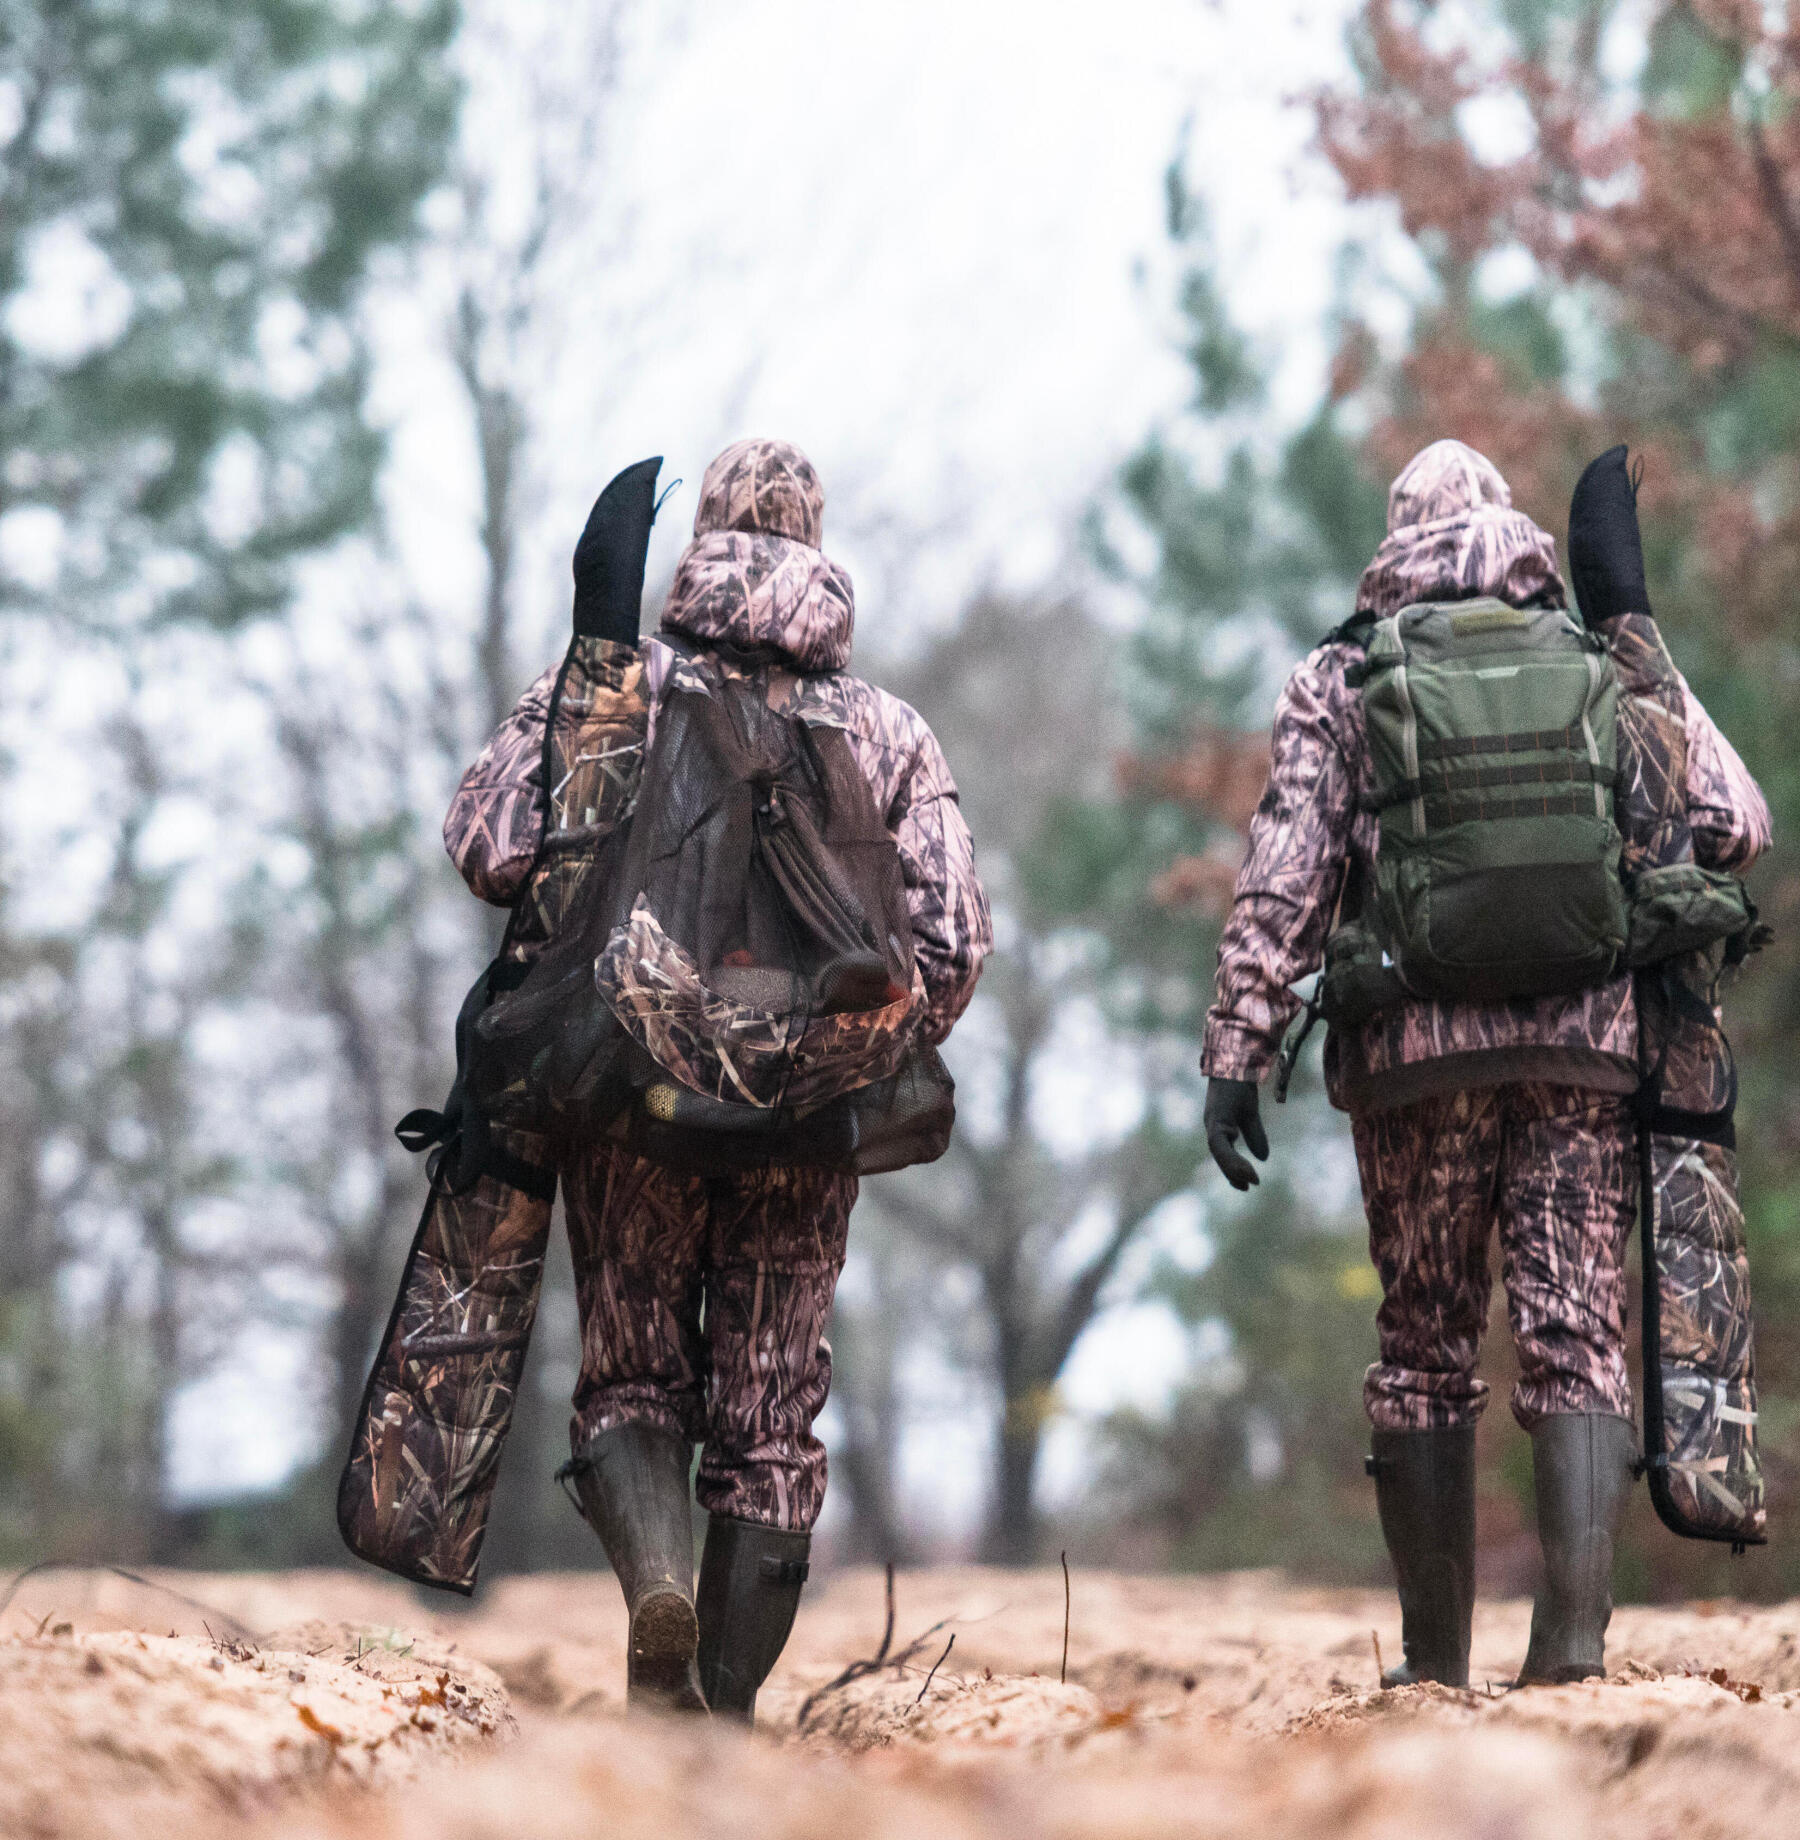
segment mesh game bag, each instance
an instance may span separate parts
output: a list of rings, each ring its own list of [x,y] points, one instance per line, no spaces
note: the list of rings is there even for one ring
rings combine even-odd
[[[704,654],[681,658],[664,692],[633,818],[606,846],[613,858],[586,882],[592,896],[540,956],[518,990],[495,1001],[479,1022],[470,1091],[495,1122],[560,1136],[609,1137],[673,1167],[710,1174],[770,1165],[843,1167],[866,1173],[941,1154],[953,1114],[952,1085],[935,1053],[913,1047],[920,988],[897,849],[840,728],[771,708],[761,661]]]

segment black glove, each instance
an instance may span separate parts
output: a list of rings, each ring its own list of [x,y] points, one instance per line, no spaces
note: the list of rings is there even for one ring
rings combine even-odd
[[[1627,448],[1622,443],[1596,458],[1584,471],[1572,496],[1569,525],[1570,571],[1584,622],[1591,630],[1627,612],[1651,616],[1636,508],[1636,484],[1627,465]]]
[[[1242,1192],[1260,1181],[1255,1169],[1236,1149],[1241,1134],[1245,1147],[1260,1161],[1267,1161],[1270,1149],[1260,1117],[1256,1082],[1213,1077],[1209,1080],[1204,1107],[1204,1126],[1210,1155],[1233,1188]]]
[[[597,637],[628,645],[637,644],[649,535],[657,510],[656,483],[662,461],[660,455],[629,466],[612,479],[596,500],[573,556],[574,592],[573,628],[576,635]]]

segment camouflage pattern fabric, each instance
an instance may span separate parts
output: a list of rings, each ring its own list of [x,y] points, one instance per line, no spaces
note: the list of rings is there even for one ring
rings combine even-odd
[[[1654,1139],[1655,1233],[1663,1434],[1660,1453],[1668,1458],[1667,1490],[1682,1533],[1695,1530],[1707,1537],[1761,1541],[1767,1534],[1766,1490],[1756,1440],[1758,1400],[1754,1361],[1752,1306],[1736,1156],[1724,1146],[1657,1135]]]
[[[443,829],[447,853],[472,892],[494,905],[512,905],[538,861],[545,825],[542,780],[545,720],[559,677],[562,683],[553,748],[555,783],[551,829],[563,866],[590,851],[599,825],[611,830],[630,811],[641,766],[648,708],[644,663],[636,649],[595,637],[577,637],[563,663],[548,669],[530,686],[466,772],[453,797]],[[524,931],[541,942],[552,929],[553,912],[546,908]],[[559,913],[556,892],[534,886],[533,895]]]
[[[784,1529],[809,1530],[818,1518],[826,1485],[826,1453],[811,1429],[830,1389],[831,1355],[825,1332],[858,1185],[853,1175],[782,1169],[713,1181],[680,1176],[620,1150],[597,1147],[564,1169],[565,1198],[582,1324],[582,1360],[570,1433],[574,1452],[599,1432],[633,1419],[660,1424],[703,1446],[695,1493],[706,1510]]]
[[[535,862],[543,830],[542,779],[543,733],[552,692],[561,667],[553,665],[532,684],[465,773],[451,801],[443,832],[447,854],[474,894],[493,905],[510,906]]]
[[[1490,1298],[1489,1245],[1497,1228],[1510,1321],[1521,1372],[1511,1409],[1527,1431],[1546,1415],[1586,1411],[1630,1417],[1632,1408],[1625,1358],[1626,1292],[1624,1258],[1637,1211],[1636,1128],[1628,1100],[1566,1086],[1525,1084],[1461,1091],[1354,1117],[1353,1132],[1374,1260],[1384,1293],[1377,1320],[1381,1354],[1365,1380],[1365,1406],[1377,1429],[1418,1430],[1468,1424],[1481,1414],[1488,1389],[1476,1372]]]
[[[1363,655],[1360,647],[1327,642],[1295,667],[1278,702],[1271,735],[1271,766],[1220,945],[1215,995],[1206,1028],[1202,1067],[1211,1076],[1260,1081],[1273,1066],[1283,1034],[1301,1006],[1290,987],[1318,969],[1348,876],[1372,887],[1377,823],[1358,803],[1373,785],[1361,696],[1344,675]],[[1403,1001],[1354,1031],[1332,1031],[1324,1057],[1332,1102],[1354,1112],[1407,1104],[1434,1093],[1505,1081],[1553,1082],[1624,1094],[1638,1085],[1638,1022],[1630,977],[1567,995],[1497,1004]],[[1390,537],[1377,560],[1388,579],[1406,578],[1405,603],[1423,593],[1451,599],[1498,592],[1504,598],[1563,597],[1541,577],[1544,559],[1554,574],[1553,540],[1509,509],[1510,495],[1492,464],[1459,443],[1436,443],[1403,471],[1390,498]],[[1768,843],[1768,811],[1747,770],[1676,674],[1688,732],[1685,790],[1697,840],[1705,839],[1708,866],[1739,869]],[[1621,764],[1630,780],[1632,731],[1621,706]],[[1436,528],[1466,516],[1472,536],[1452,543]],[[1414,565],[1401,562],[1414,540],[1424,545]],[[1508,556],[1536,559],[1509,574]]]
[[[580,637],[574,641],[566,665],[551,753],[550,823],[535,870],[520,898],[508,948],[514,957],[529,958],[558,932],[564,916],[573,909],[596,859],[596,846],[632,814],[642,773],[647,712],[647,678],[640,655],[601,638]],[[541,756],[542,723],[537,730]]]
[[[751,442],[726,450],[707,472],[696,529],[665,613],[665,627],[700,644],[758,647],[780,656],[764,666],[771,704],[842,729],[899,849],[924,1004],[915,1032],[939,1043],[966,1007],[992,942],[991,920],[948,764],[925,722],[904,702],[846,673],[855,619],[850,579],[819,552],[824,497],[806,457],[780,443]],[[483,1182],[471,1196],[432,1195],[378,1362],[344,1486],[345,1528],[363,1555],[421,1581],[472,1589],[498,1455],[536,1305],[541,1239],[520,1236],[528,1197]],[[823,1333],[856,1181],[818,1172],[777,1172],[724,1186],[683,1182],[639,1164],[637,1195],[653,1195],[684,1233],[681,1298],[715,1292],[707,1313],[722,1405],[702,1472],[701,1499],[725,1512],[784,1526],[810,1526],[824,1489],[823,1452],[809,1431],[830,1379]],[[631,812],[658,694],[680,655],[664,644],[637,649],[577,638],[564,662],[530,687],[463,778],[445,823],[445,846],[464,880],[481,899],[515,908],[506,951],[527,959],[555,934],[592,864],[594,844]],[[606,1396],[606,1349],[655,1348],[667,1325],[652,1305],[641,1319],[602,1278],[583,1290],[586,1395]],[[603,1245],[605,1170],[636,1163],[616,1149],[596,1147],[586,1171],[564,1172],[577,1243]],[[494,1299],[479,1329],[424,1335],[456,1295]],[[545,831],[544,726],[560,679]],[[580,1404],[577,1423],[598,1430],[605,1410]],[[745,1243],[768,1253],[729,1249],[735,1218]],[[535,1139],[505,1140],[536,1161]],[[635,1382],[655,1392],[654,1360]],[[676,1338],[692,1373],[696,1343]]]
[[[694,526],[695,537],[722,531],[740,531],[786,538],[816,551],[823,540],[824,489],[815,469],[802,451],[786,441],[751,437],[728,446],[710,463],[703,478]]]
[[[1728,1145],[1662,1128],[1648,1134],[1646,1321],[1657,1346],[1646,1349],[1647,1385],[1657,1387],[1645,1411],[1653,1500],[1673,1531],[1698,1537],[1761,1541],[1767,1530],[1765,1488],[1755,1434],[1758,1411],[1750,1282],[1735,1150]],[[1732,751],[1718,752],[1702,729],[1689,727],[1693,703],[1649,617],[1630,614],[1607,625],[1621,686],[1620,722],[1639,770],[1620,789],[1619,816],[1629,872],[1695,860],[1707,867],[1745,867],[1767,832],[1767,809]],[[1726,1113],[1736,1097],[1733,1064],[1716,1001],[1723,947],[1679,956],[1639,974],[1640,1055],[1654,1095],[1672,1111],[1703,1116]],[[1712,775],[1744,780],[1723,823],[1718,794],[1705,797]],[[1694,755],[1709,751],[1696,775]]]
[[[814,468],[797,449],[780,442],[746,441],[726,449],[706,470],[692,541],[679,560],[661,620],[665,628],[703,641],[723,639],[775,648],[807,671],[841,671],[849,663],[854,625],[854,595],[849,576],[821,552],[824,496]]]
[[[1283,1034],[1301,1006],[1290,987],[1319,968],[1349,871],[1372,887],[1378,821],[1358,803],[1374,783],[1361,697],[1344,675],[1362,656],[1360,648],[1334,642],[1318,648],[1292,672],[1276,708],[1269,779],[1250,829],[1248,848],[1220,944],[1214,999],[1207,1023],[1201,1065],[1209,1076],[1260,1080],[1273,1066]],[[1635,1013],[1628,976],[1586,990],[1539,999],[1483,1004],[1406,999],[1354,1030],[1333,1031],[1327,1042],[1326,1077],[1332,1102],[1353,1112],[1403,1105],[1436,1092],[1513,1080],[1552,1080],[1625,1094],[1637,1086]]]
[[[418,1581],[466,1593],[472,1590],[500,1460],[537,1308],[552,1205],[485,1175],[462,1196],[434,1188],[404,1274],[398,1300],[373,1371],[339,1492],[338,1521],[351,1548],[368,1560]],[[542,1145],[518,1134],[501,1134],[504,1145],[530,1162],[542,1161]]]
[[[1567,606],[1552,538],[1512,506],[1510,488],[1492,461],[1459,441],[1442,439],[1419,452],[1394,481],[1388,499],[1387,536],[1359,582],[1355,610],[1382,617],[1423,602],[1491,595],[1515,605]]]
[[[463,1195],[434,1184],[402,1276],[397,1302],[374,1365],[339,1494],[339,1524],[354,1551],[403,1577],[465,1593],[473,1589],[498,1466],[535,1317],[553,1203],[484,1175]],[[479,894],[517,903],[507,937],[507,956],[527,959],[551,936],[592,858],[591,844],[615,828],[635,800],[646,712],[643,665],[634,649],[587,636],[573,641],[564,664],[534,684],[464,779],[446,829],[451,851]],[[550,754],[549,836],[540,857],[545,721],[557,675],[563,682]],[[497,1130],[500,1146],[534,1167],[546,1164],[549,1148],[538,1138]]]
[[[812,1017],[768,1010],[722,995],[709,986],[693,956],[666,933],[645,901],[639,899],[626,923],[614,933],[596,962],[595,975],[620,1023],[665,1071],[692,1090],[717,1100],[767,1107],[779,1104],[800,1109],[890,1077],[913,1042],[915,1013],[924,998],[921,988],[880,1009]],[[847,1084],[841,1069],[854,1065],[858,1076]]]

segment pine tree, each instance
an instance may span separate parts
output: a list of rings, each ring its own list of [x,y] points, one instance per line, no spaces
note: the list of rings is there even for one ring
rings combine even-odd
[[[1168,232],[1182,269],[1177,302],[1193,391],[1180,416],[1153,434],[1121,470],[1117,504],[1095,521],[1102,563],[1136,587],[1145,612],[1122,658],[1133,735],[1115,802],[1068,813],[1043,859],[1068,910],[1089,915],[1105,933],[1114,1013],[1129,1028],[1171,1030],[1185,1041],[1184,1072],[1164,1103],[1186,1113],[1191,1177],[1204,1202],[1204,1256],[1166,1261],[1150,1287],[1195,1329],[1200,1358],[1162,1419],[1124,1412],[1110,1424],[1109,1457],[1096,1500],[1153,1532],[1177,1561],[1203,1565],[1281,1562],[1342,1577],[1366,1572],[1379,1548],[1360,1476],[1360,1378],[1372,1346],[1373,1274],[1358,1242],[1359,1215],[1300,1179],[1343,1126],[1327,1115],[1310,1068],[1298,1076],[1292,1105],[1269,1111],[1275,1155],[1259,1189],[1242,1202],[1224,1195],[1195,1126],[1202,1089],[1196,1066],[1218,935],[1268,764],[1267,722],[1275,691],[1295,659],[1349,614],[1355,580],[1384,529],[1384,506],[1330,400],[1285,441],[1266,434],[1269,353],[1259,352],[1233,321],[1218,285],[1204,216],[1183,181],[1179,159],[1167,174]],[[1148,567],[1126,565],[1150,538]]]
[[[0,515],[38,554],[28,575],[0,575],[0,611],[42,608],[79,627],[116,632],[151,621],[189,617],[222,627],[282,605],[294,562],[369,520],[381,444],[364,411],[371,361],[355,309],[385,253],[414,235],[420,198],[440,178],[458,95],[443,54],[456,19],[452,0],[348,6],[328,0],[0,0],[0,500]]]

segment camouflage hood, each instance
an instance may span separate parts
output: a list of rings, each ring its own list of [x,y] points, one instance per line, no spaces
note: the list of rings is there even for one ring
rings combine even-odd
[[[1492,461],[1459,441],[1442,439],[1421,450],[1395,480],[1388,496],[1387,536],[1359,582],[1356,610],[1383,616],[1419,602],[1493,596],[1512,604],[1567,605],[1552,537],[1512,506],[1510,488]]]
[[[849,576],[820,551],[824,493],[812,464],[794,445],[772,440],[745,440],[728,447],[710,464],[703,481],[692,541],[682,555],[662,616],[662,628],[700,642],[774,648],[807,674],[843,670],[850,660],[855,599]]]

